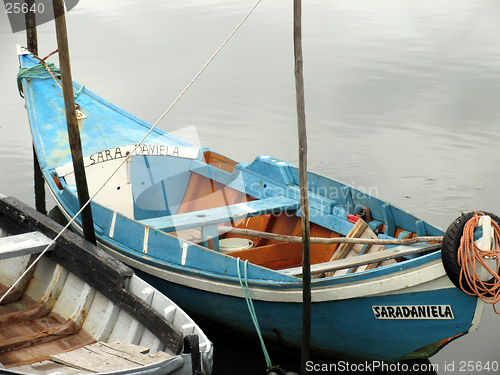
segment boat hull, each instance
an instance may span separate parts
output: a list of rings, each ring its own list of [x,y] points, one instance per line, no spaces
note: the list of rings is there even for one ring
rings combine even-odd
[[[6,373],[21,374],[39,373],[37,369],[44,367],[56,371],[107,373],[187,375],[193,373],[193,364],[199,359],[203,374],[211,374],[213,349],[211,342],[190,317],[168,298],[136,275],[132,270],[70,231],[61,234],[47,253],[35,261],[37,254],[63,229],[60,225],[31,208],[11,197],[5,197],[0,194],[0,235],[1,243],[0,280],[0,297],[5,298],[0,305],[0,363],[9,370],[1,370]],[[182,352],[183,337],[196,334],[200,351],[200,356]],[[137,361],[126,361],[115,354],[122,349]],[[108,362],[103,364],[95,361],[96,357],[108,356]],[[6,293],[7,288],[19,278],[19,282],[12,292]],[[19,248],[18,254],[5,253],[8,248]],[[33,243],[38,244],[32,254],[26,253]],[[28,267],[35,262],[32,272]],[[28,243],[25,247],[16,244]],[[149,351],[151,356],[142,355]]]
[[[247,274],[244,270],[247,265],[239,260],[240,255],[230,256],[217,251],[220,224],[246,221],[247,217],[255,218],[266,232],[268,223],[280,216],[280,224],[274,233],[299,234],[293,231],[300,226],[298,170],[290,164],[265,155],[258,157],[251,163],[239,163],[205,148],[196,148],[166,132],[155,128],[146,145],[135,146],[151,126],[84,89],[79,98],[80,109],[88,117],[80,122],[84,160],[91,194],[97,191],[106,180],[107,184],[92,203],[96,234],[101,247],[139,272],[151,283],[192,314],[230,330],[255,338],[257,333],[248,310],[241,284],[247,280],[262,334],[268,344],[298,350],[302,341],[302,279],[284,271],[301,265],[301,249],[294,246],[295,258],[288,257],[292,251],[290,243],[279,243],[280,251],[276,252],[276,244],[255,247],[253,253],[257,258],[263,248],[274,257],[268,262],[249,261]],[[454,287],[447,277],[441,262],[441,253],[434,248],[428,254],[410,257],[358,272],[322,277],[312,281],[312,323],[311,340],[312,352],[326,359],[334,357],[394,361],[410,356],[427,357],[447,342],[477,326],[483,304]],[[374,236],[387,239],[421,236],[443,236],[441,230],[386,202],[327,177],[308,173],[311,223],[319,234],[326,237],[347,236],[353,229],[358,207],[370,213],[369,224]],[[61,93],[39,79],[23,80],[32,134],[43,174],[56,202],[69,220],[79,209],[63,114]],[[316,264],[333,263],[334,253],[330,247],[316,252]],[[179,237],[179,232],[199,229],[200,233],[198,240]],[[21,65],[32,65],[30,58],[21,56]],[[81,233],[81,224],[77,217],[73,227]],[[111,181],[106,178],[115,171]]]
[[[429,358],[450,341],[477,328],[484,306],[483,302],[462,292],[453,285],[446,275],[438,253],[428,255],[428,259],[415,261],[415,266],[392,274],[389,278],[386,272],[377,270],[380,275],[353,282],[348,277],[332,280],[328,283],[313,281],[312,290],[311,351],[312,355],[326,360],[335,359],[358,361],[381,361],[394,362],[406,358]],[[240,285],[222,278],[200,276],[199,272],[185,269],[181,272],[167,265],[153,265],[139,261],[122,249],[111,247],[108,241],[100,241],[99,246],[112,255],[135,269],[139,275],[174,300],[182,308],[195,318],[252,339],[259,339]],[[301,283],[291,287],[266,287],[250,284],[250,290],[260,329],[267,345],[296,352],[300,351],[302,339],[302,294]],[[416,309],[413,317],[410,311]],[[77,225],[75,230],[82,231]]]
[[[448,338],[458,336],[469,331],[468,323],[473,319],[473,315],[465,314],[456,317],[455,325],[440,320],[394,319],[378,321],[374,317],[373,306],[413,306],[421,304],[432,307],[447,304],[453,309],[475,311],[477,300],[473,298],[465,298],[461,304],[460,290],[448,290],[408,293],[404,295],[379,296],[338,301],[317,302],[312,304],[311,337],[311,353],[315,356],[326,359],[381,360],[392,362],[402,359],[421,349]],[[173,283],[141,272],[140,275],[170,295],[182,305],[184,309],[197,318],[224,328],[229,332],[237,332],[253,339],[258,339],[244,299],[204,291]],[[259,323],[265,342],[277,348],[300,351],[302,339],[302,304],[296,304],[253,300]],[[435,354],[437,347],[424,350],[413,357],[427,358]]]

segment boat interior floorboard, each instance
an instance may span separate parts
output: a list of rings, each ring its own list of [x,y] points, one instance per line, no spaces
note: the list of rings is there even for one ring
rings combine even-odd
[[[40,361],[40,362],[13,367],[17,371],[22,371],[37,374],[50,374],[58,371],[63,372],[67,375],[100,372],[107,372],[132,369],[162,361],[172,358],[172,355],[160,351],[153,354],[148,354],[149,349],[118,340],[112,343],[106,343],[100,342],[88,345],[78,349],[49,356],[47,360]]]

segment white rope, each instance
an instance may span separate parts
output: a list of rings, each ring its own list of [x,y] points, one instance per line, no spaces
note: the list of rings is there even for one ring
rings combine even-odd
[[[168,108],[155,123],[152,127],[139,142],[131,153],[132,155],[157,126],[159,123],[168,113],[180,99],[217,55],[246,20],[259,4],[262,0],[258,0],[256,3],[232,32],[207,62]],[[95,197],[113,177],[128,159],[124,157],[124,159],[115,170],[103,184],[89,199],[81,208],[77,213],[67,224],[62,230],[40,254],[35,260],[25,271],[12,285],[3,296],[0,297],[0,304],[4,299],[26,275],[48,250],[51,246],[74,221],[79,214],[86,208]]]
[[[171,105],[162,115],[153,126],[153,127],[146,135],[141,141],[142,142],[157,125],[165,116],[191,86],[194,82],[211,62],[216,56],[220,51],[227,43],[240,27],[246,20],[254,10],[259,4],[262,0],[258,0],[256,4],[253,7],[242,20],[228,37],[213,55],[201,69],[197,74],[186,87],[179,95],[174,101]]]

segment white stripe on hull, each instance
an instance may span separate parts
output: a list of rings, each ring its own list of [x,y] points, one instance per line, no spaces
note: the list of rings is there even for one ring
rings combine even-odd
[[[353,298],[369,297],[375,295],[402,294],[442,289],[455,288],[448,278],[442,265],[441,259],[436,259],[428,263],[406,270],[384,275],[374,278],[353,282],[349,282],[337,285],[321,286],[321,282],[313,282],[311,294],[313,302],[323,302],[333,300],[341,300]],[[245,298],[239,284],[223,281],[217,281],[198,276],[176,272],[147,264],[124,255],[101,241],[98,241],[99,246],[127,265],[164,280],[191,288],[224,295]],[[302,293],[301,284],[298,279],[297,288],[285,290],[277,290],[254,285],[250,287],[253,300],[302,303]],[[82,233],[81,228],[76,225],[78,231]],[[60,207],[65,216],[69,215]]]
[[[439,258],[429,264],[406,271],[401,271],[392,275],[385,275],[372,279],[332,286],[313,286],[312,292],[312,302],[320,302],[387,294],[399,294],[439,289],[456,288],[448,279]],[[99,245],[121,261],[146,273],[173,283],[196,289],[231,296],[244,298],[240,285],[227,282],[210,280],[202,277],[175,272],[150,265],[123,255],[100,241]],[[250,287],[252,298],[256,300],[280,302],[289,302],[302,303],[302,293],[301,284],[297,282],[297,288],[290,290],[275,290],[254,285]],[[426,280],[423,284],[422,280]]]

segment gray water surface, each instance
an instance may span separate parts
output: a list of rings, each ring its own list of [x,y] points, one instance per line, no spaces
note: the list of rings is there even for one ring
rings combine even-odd
[[[445,229],[462,212],[481,209],[500,214],[499,190],[500,50],[500,1],[404,1],[395,0],[365,1],[311,0],[303,3],[303,44],[309,155],[309,169],[350,184],[392,202]],[[152,123],[156,121],[203,66],[254,4],[254,0],[192,0],[188,1],[82,0],[67,16],[73,78],[107,100]],[[297,164],[298,157],[293,66],[292,4],[284,1],[263,1],[184,96],[158,126],[173,132],[193,125],[200,143],[243,162],[249,162],[257,155],[265,154]],[[33,205],[32,149],[26,113],[16,85],[17,66],[15,44],[26,45],[24,32],[12,34],[6,15],[0,7],[0,191]],[[500,360],[500,317],[487,305],[479,329],[447,346],[430,361],[438,366],[438,374],[471,373],[495,373],[485,370],[477,371],[477,365]],[[266,366],[257,343],[238,355],[237,344],[226,348],[222,344],[215,347],[216,363],[214,374],[229,374],[226,363],[233,357],[240,358],[237,373],[252,374]],[[44,56],[56,49],[54,25],[51,21],[38,29],[40,55]],[[467,369],[468,360],[476,366],[474,372]],[[292,358],[289,369],[297,362]]]

